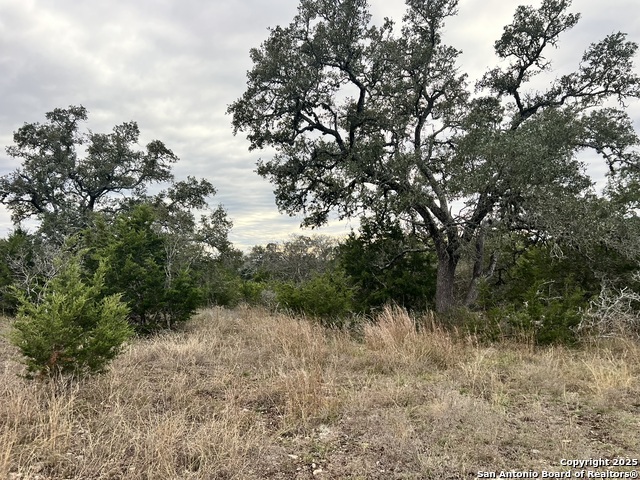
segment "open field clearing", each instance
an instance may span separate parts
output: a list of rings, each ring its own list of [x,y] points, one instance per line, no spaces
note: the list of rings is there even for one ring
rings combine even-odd
[[[324,330],[308,321],[243,307],[235,310],[212,309],[201,312],[182,331],[133,342],[103,375],[57,388],[21,379],[17,352],[3,337],[0,341],[0,478],[13,480],[76,479],[383,479],[476,478],[478,471],[525,470],[567,471],[560,459],[640,457],[640,346],[634,342],[608,341],[579,349],[537,348],[524,344],[478,346],[470,339],[456,339],[438,329],[425,327],[417,334],[410,319],[400,311],[385,310],[376,326],[366,326],[358,340],[342,332]]]

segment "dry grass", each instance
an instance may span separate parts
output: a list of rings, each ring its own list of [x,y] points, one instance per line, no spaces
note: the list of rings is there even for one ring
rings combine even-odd
[[[16,375],[23,369],[16,361],[17,351],[0,338],[0,479],[189,479],[332,478],[371,479],[474,478],[477,471],[558,469],[561,458],[637,457],[640,440],[640,347],[637,343],[610,340],[578,350],[559,348],[536,349],[523,343],[480,347],[437,328],[431,318],[421,319],[417,330],[413,319],[400,310],[386,309],[377,324],[364,327],[364,338],[359,341],[340,331],[327,331],[307,321],[251,309],[203,311],[181,332],[134,342],[105,375],[59,387],[27,382]],[[0,320],[0,329],[6,329],[9,320]]]

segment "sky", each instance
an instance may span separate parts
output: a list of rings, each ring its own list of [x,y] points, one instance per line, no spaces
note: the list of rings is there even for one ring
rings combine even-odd
[[[258,158],[268,159],[273,151],[248,151],[248,142],[242,133],[234,137],[226,108],[244,92],[247,72],[251,67],[249,51],[268,37],[268,27],[289,24],[297,10],[297,0],[0,0],[0,175],[5,175],[19,167],[18,161],[7,156],[3,148],[11,144],[13,132],[26,122],[45,122],[44,114],[58,107],[83,104],[89,111],[88,129],[107,134],[116,124],[136,120],[141,130],[140,146],[159,139],[181,159],[172,169],[178,181],[190,175],[211,180],[218,192],[211,205],[223,204],[234,224],[229,238],[240,249],[286,239],[290,233],[346,235],[358,222],[336,222],[315,231],[299,229],[300,219],[277,212],[272,185],[254,172]],[[539,5],[540,0],[459,0],[459,15],[447,22],[444,41],[463,51],[459,65],[475,80],[496,63],[492,46],[520,3]],[[583,14],[580,23],[562,37],[558,50],[553,53],[553,77],[574,70],[587,46],[616,31],[628,32],[629,39],[640,43],[640,5],[637,0],[574,0],[570,11]],[[405,6],[400,0],[370,0],[374,22],[388,16],[399,21]],[[0,237],[5,237],[12,228],[9,212],[0,205]],[[628,109],[640,133],[640,101]]]

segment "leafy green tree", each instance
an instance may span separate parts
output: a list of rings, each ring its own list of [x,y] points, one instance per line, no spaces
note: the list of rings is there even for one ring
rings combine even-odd
[[[170,168],[178,159],[161,141],[151,141],[144,150],[138,149],[139,129],[134,121],[115,126],[111,134],[85,133],[81,127],[87,120],[87,110],[79,105],[46,113],[46,122],[25,124],[14,135],[14,145],[7,148],[7,154],[23,163],[20,168],[0,178],[0,202],[8,206],[17,225],[24,219],[34,217],[40,222],[31,248],[23,248],[6,263],[14,282],[32,298],[56,270],[50,259],[74,235],[79,243],[113,256],[118,248],[131,255],[128,261],[114,257],[109,275],[113,276],[115,267],[123,268],[114,280],[125,296],[132,306],[132,317],[142,324],[153,323],[162,316],[166,325],[183,320],[199,301],[198,289],[193,287],[195,280],[207,276],[203,269],[211,260],[232,250],[228,237],[231,224],[223,207],[210,208],[207,200],[217,192],[209,181],[190,177],[182,181],[175,181]],[[166,183],[168,187],[153,195],[147,194],[147,187],[153,183]],[[111,226],[128,215],[130,230],[126,232]],[[87,267],[96,271],[99,259],[85,258]],[[136,223],[142,213],[138,208],[147,209],[148,222]],[[129,235],[132,243],[124,246],[116,235]],[[169,301],[171,296],[183,300],[179,302]],[[136,281],[142,289],[135,293]]]
[[[120,299],[120,294],[104,296],[104,263],[91,278],[84,278],[79,259],[67,263],[46,287],[41,303],[34,302],[23,294],[19,294],[20,305],[11,336],[13,342],[23,353],[29,375],[52,376],[63,374],[73,374],[80,375],[102,371],[108,362],[118,354],[122,345],[133,333],[127,321],[128,308]]]
[[[206,199],[216,194],[216,190],[209,181],[192,177],[176,182],[170,168],[179,159],[162,142],[155,140],[149,143],[143,151],[137,149],[140,132],[135,122],[126,122],[117,126],[108,134],[81,131],[82,123],[88,120],[87,109],[81,106],[71,106],[67,109],[56,109],[46,114],[47,123],[27,123],[14,134],[14,144],[6,149],[9,156],[22,162],[21,167],[0,178],[0,201],[11,210],[14,222],[18,224],[24,219],[34,217],[40,221],[39,233],[55,243],[62,244],[69,235],[79,232],[92,225],[96,212],[114,215],[140,204],[152,204],[165,233],[191,235],[188,239],[206,243],[213,248],[222,249],[229,247],[227,235],[231,225],[223,208],[210,209]],[[168,183],[169,187],[154,195],[148,195],[147,188],[152,183]],[[197,219],[193,211],[209,211]]]
[[[486,276],[489,263],[485,249],[485,236],[494,231],[519,230],[550,237],[566,231],[564,206],[570,211],[592,210],[598,204],[618,218],[623,212],[611,208],[613,197],[626,215],[635,215],[629,207],[637,181],[638,141],[624,103],[640,96],[640,78],[632,67],[637,45],[618,32],[588,46],[575,72],[549,79],[548,88],[537,90],[531,83],[535,76],[552,71],[547,52],[558,45],[560,36],[577,24],[580,16],[569,12],[570,0],[543,0],[539,8],[520,6],[494,46],[501,67],[490,69],[473,88],[456,63],[461,52],[443,42],[444,21],[457,13],[458,0],[406,0],[407,10],[399,29],[388,19],[378,26],[371,23],[367,0],[301,0],[298,13],[288,26],[274,28],[261,46],[250,51],[253,63],[244,95],[229,106],[235,132],[247,131],[250,149],[276,148],[275,157],[258,163],[258,173],[274,182],[278,208],[291,214],[304,213],[304,225],[323,225],[333,210],[342,218],[363,215],[404,223],[420,243],[433,244],[438,262],[435,306],[440,313],[455,307],[457,298],[474,302],[479,278]],[[608,202],[592,201],[591,182],[576,154],[586,149],[600,153],[609,167],[611,186]],[[472,252],[472,276],[461,295],[455,292],[457,269],[465,252]],[[599,228],[601,217],[591,213],[582,222],[572,221],[573,237]]]
[[[90,211],[117,211],[121,202],[114,194],[144,195],[148,184],[173,180],[169,165],[177,161],[177,157],[161,142],[156,140],[149,143],[143,152],[136,149],[140,132],[136,122],[127,122],[115,127],[112,133],[106,134],[80,131],[81,124],[87,120],[87,110],[82,106],[71,106],[67,109],[58,108],[46,114],[47,123],[27,123],[14,133],[14,145],[8,147],[7,152],[10,157],[21,160],[22,166],[11,173],[0,178],[0,201],[10,209],[15,223],[34,216],[41,221],[41,231],[53,239],[58,239],[59,243],[71,233],[75,233],[88,225]],[[86,149],[86,154],[81,158],[81,151]]]

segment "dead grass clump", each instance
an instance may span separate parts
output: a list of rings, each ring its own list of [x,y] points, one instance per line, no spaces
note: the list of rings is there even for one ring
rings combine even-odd
[[[23,471],[26,475],[53,473],[70,464],[72,460],[67,453],[72,442],[75,418],[72,406],[77,396],[77,388],[70,388],[61,394],[59,387],[52,384],[28,385],[18,378],[11,386],[11,390],[2,392],[3,402],[0,402],[0,418],[7,421],[0,430],[0,438],[3,442],[0,452],[0,478],[8,478],[13,469],[16,457],[20,458],[24,466]]]
[[[443,368],[451,367],[461,359],[464,346],[455,342],[451,335],[435,325],[433,315],[427,315],[423,322],[423,327],[419,331],[414,320],[406,310],[395,306],[386,306],[376,318],[374,324],[369,324],[364,327],[364,343],[371,350],[378,353],[379,361],[392,365],[398,362],[402,365],[412,364],[418,365],[422,368],[428,365]]]
[[[301,365],[310,366],[324,365],[328,359],[328,338],[324,329],[320,326],[304,319],[282,314],[273,314],[266,310],[258,308],[249,308],[245,306],[237,309],[231,313],[222,309],[212,309],[201,312],[194,321],[198,326],[197,330],[203,329],[217,335],[224,339],[220,347],[226,351],[220,353],[220,360],[225,361],[231,354],[236,365],[247,370],[259,368],[265,373],[273,369],[290,368]]]
[[[365,326],[364,333],[365,343],[374,350],[386,349],[395,352],[402,352],[404,346],[413,342],[417,336],[417,332],[415,324],[413,320],[406,311],[398,307],[385,306],[381,314],[377,316],[374,324]]]
[[[636,365],[640,366],[640,342],[631,336],[620,336],[618,337],[590,337],[583,340],[585,351],[592,352],[602,352],[606,354],[622,360],[628,365]]]
[[[631,365],[624,360],[613,356],[609,351],[588,354],[582,360],[582,366],[586,374],[585,386],[588,392],[592,394],[593,402],[611,409],[617,406],[621,407],[628,402],[638,402],[634,397],[640,389],[640,369],[637,365]]]
[[[280,377],[275,381],[282,393],[283,403],[283,429],[288,432],[292,431],[305,432],[322,423],[329,422],[338,415],[340,404],[331,381],[324,376],[322,371],[318,369],[298,369],[288,372],[280,372]]]
[[[271,324],[263,323],[256,325],[256,332],[262,340],[264,347],[270,351],[273,356],[277,358],[277,363],[293,365],[314,366],[324,365],[328,358],[327,337],[323,328],[307,320],[283,315]]]

